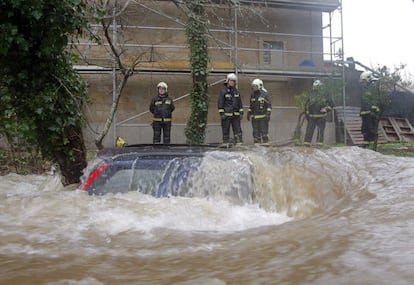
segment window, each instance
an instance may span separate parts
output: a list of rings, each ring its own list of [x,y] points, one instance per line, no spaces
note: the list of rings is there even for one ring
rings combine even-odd
[[[283,58],[284,43],[281,41],[263,41],[263,63],[269,65],[282,65],[284,61]]]

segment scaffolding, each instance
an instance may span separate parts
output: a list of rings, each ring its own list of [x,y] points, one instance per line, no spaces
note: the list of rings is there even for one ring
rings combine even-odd
[[[329,77],[345,82],[345,72],[344,47],[342,21],[342,0],[314,0],[310,1],[302,0],[281,0],[277,1],[261,0],[253,1],[235,1],[233,6],[225,5],[231,19],[228,24],[221,27],[211,27],[209,30],[216,44],[209,46],[209,52],[219,60],[211,62],[209,68],[210,75],[222,75],[233,71],[237,74],[269,76],[279,78],[309,79]],[[112,33],[112,42],[116,47],[121,46],[137,54],[145,52],[142,62],[135,67],[134,71],[143,74],[148,73],[189,74],[188,47],[182,40],[185,33],[185,23],[177,17],[168,15],[162,11],[148,5],[149,1],[130,1],[137,6],[174,24],[168,25],[146,25],[144,21],[138,24],[125,24],[117,22],[115,6],[113,12],[112,23],[109,28]],[[286,12],[306,11],[310,13],[320,13],[323,18],[322,34],[274,32],[270,27],[267,31],[242,28],[243,12],[251,8],[265,8],[280,9]],[[118,67],[110,53],[104,54],[94,49],[108,48],[107,44],[99,45],[88,40],[84,40],[74,44],[80,51],[82,58],[87,59],[74,67],[82,74],[112,74],[112,90],[114,101],[116,96]],[[180,39],[167,44],[163,43],[127,42],[121,36],[143,33],[162,33],[168,32],[176,35]],[[118,133],[117,128],[130,125],[126,123],[148,113],[147,111],[118,122],[116,114],[113,123],[113,132],[114,142]],[[249,46],[246,42],[257,37],[272,39],[281,39],[280,44],[283,48],[268,46],[273,44],[277,45],[278,41],[262,42],[261,46],[257,47]],[[310,49],[287,48],[286,42],[305,42],[310,43]],[[174,54],[174,61],[167,58],[155,60],[156,56],[161,54]],[[252,58],[254,55],[258,59],[255,64],[243,62],[240,58]],[[93,23],[91,27],[98,33],[102,32],[102,27]],[[267,56],[279,59],[275,64],[266,62]],[[346,106],[345,89],[345,83],[342,88],[343,106]],[[222,1],[212,1],[213,5],[219,5],[223,6]],[[181,100],[190,95],[186,94],[174,100]],[[223,81],[217,81],[210,84],[215,85]],[[151,1],[155,2],[172,2],[170,1]],[[128,64],[127,54],[124,59]],[[281,105],[273,108],[283,108]]]

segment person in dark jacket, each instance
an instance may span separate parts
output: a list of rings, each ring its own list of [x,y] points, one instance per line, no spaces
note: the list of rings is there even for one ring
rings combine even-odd
[[[247,119],[252,121],[253,136],[255,144],[259,144],[268,145],[269,143],[268,128],[269,130],[269,123],[272,109],[270,97],[264,87],[262,79],[254,79],[251,86],[253,91],[250,98],[250,104],[249,109],[247,115]]]
[[[330,99],[328,94],[325,92],[323,84],[320,80],[315,80],[312,86],[312,90],[308,94],[308,99],[305,105],[305,113],[307,121],[307,126],[305,134],[304,143],[305,146],[310,146],[315,129],[317,127],[317,145],[323,145],[324,139],[324,132],[326,124],[326,118],[328,113],[332,110],[333,106],[332,100]]]
[[[153,120],[152,124],[153,130],[153,143],[155,144],[161,142],[161,132],[163,135],[163,144],[170,144],[170,138],[172,119],[172,113],[175,108],[173,101],[168,95],[168,85],[164,82],[159,82],[157,86],[158,95],[152,99],[150,105],[149,109],[153,116]]]
[[[360,115],[362,120],[361,131],[364,141],[364,145],[367,146],[375,142],[377,136],[378,122],[378,116],[380,112],[380,109],[377,104],[374,103],[374,98],[376,86],[376,82],[378,79],[373,76],[372,72],[366,71],[360,74],[360,84],[363,89],[363,93],[361,99],[361,106]]]
[[[243,108],[241,96],[239,91],[236,87],[237,78],[234,73],[231,73],[226,76],[225,86],[220,92],[218,99],[218,110],[221,118],[221,122],[223,139],[223,145],[229,146],[230,140],[230,127],[232,128],[234,137],[234,143],[239,144],[243,143],[242,136],[241,122],[243,115]]]

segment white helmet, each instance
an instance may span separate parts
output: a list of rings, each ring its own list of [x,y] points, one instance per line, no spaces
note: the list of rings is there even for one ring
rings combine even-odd
[[[320,80],[316,80],[313,82],[313,86],[312,84],[313,88],[317,89],[315,88],[319,88],[323,86],[323,82]]]
[[[227,83],[231,80],[237,81],[237,76],[233,73],[231,73],[227,75],[225,83]]]
[[[160,82],[157,84],[157,88],[162,88],[166,90],[167,92],[168,88],[168,85],[164,82]]]
[[[260,79],[255,79],[252,81],[252,85],[257,86],[258,90],[260,90],[264,88],[263,83],[264,82]]]
[[[378,78],[374,77],[373,73],[370,71],[365,71],[361,73],[360,78],[360,82],[365,82],[363,81],[370,83],[370,82],[378,80]]]

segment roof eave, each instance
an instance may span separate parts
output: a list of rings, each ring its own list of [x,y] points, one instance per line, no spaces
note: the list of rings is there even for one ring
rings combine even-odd
[[[252,1],[244,0],[239,0],[239,3],[243,5],[251,5],[267,7],[280,8],[292,9],[311,10],[319,11],[324,12],[331,12],[339,8],[340,4],[339,0],[323,1],[307,1],[301,0],[303,1],[295,0],[250,0]]]

